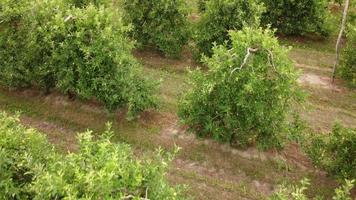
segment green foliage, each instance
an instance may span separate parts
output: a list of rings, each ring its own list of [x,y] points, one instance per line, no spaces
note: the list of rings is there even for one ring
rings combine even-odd
[[[331,174],[335,175],[342,178],[355,179],[356,177],[356,129],[342,127],[340,124],[335,124],[335,125],[332,131],[329,135],[325,134],[314,134],[309,137],[305,142],[304,147],[309,157],[310,157],[314,164],[324,169]]]
[[[309,198],[304,194],[308,187],[310,185],[309,180],[305,179],[301,181],[300,185],[296,186],[289,186],[282,185],[282,187],[274,194],[270,197],[270,200],[306,200]]]
[[[24,0],[4,0],[0,2],[0,22],[1,20],[0,29],[0,65],[2,66],[0,69],[0,82],[11,87],[27,87],[32,84],[30,75],[32,75],[34,71],[35,65],[30,67],[28,65],[30,64],[32,55],[35,52],[27,48],[28,41],[27,37],[31,30],[30,20],[27,14],[31,12],[30,7],[33,2]]]
[[[206,2],[209,0],[198,0],[198,2],[197,3],[199,12],[203,13],[204,12],[206,7]]]
[[[152,94],[155,88],[156,83],[143,77],[138,63],[131,53],[134,44],[128,40],[127,35],[129,27],[123,25],[122,19],[110,10],[103,7],[96,7],[89,5],[84,8],[74,8],[60,1],[43,0],[37,1],[18,10],[10,10],[15,5],[11,2],[2,2],[0,7],[7,11],[4,15],[8,20],[0,34],[0,54],[3,59],[0,62],[2,69],[0,79],[1,83],[10,87],[25,87],[34,86],[42,88],[47,92],[53,88],[60,89],[63,93],[77,96],[83,99],[95,98],[111,110],[124,106],[128,107],[130,117],[145,109],[155,106],[155,98]]]
[[[320,34],[323,36],[327,36],[330,32],[329,28],[327,23],[330,16],[328,12],[328,0],[265,0],[261,0],[266,7],[266,11],[263,15],[262,20],[262,24],[266,25],[271,24],[272,28],[276,28],[280,33],[288,35],[302,35],[308,33],[315,33]]]
[[[78,152],[66,155],[58,154],[47,141],[45,136],[32,129],[27,129],[20,125],[17,118],[8,116],[4,113],[0,113],[0,153],[1,157],[0,162],[0,199],[31,199],[35,200],[66,199],[138,199],[142,198],[162,200],[171,199],[183,199],[180,188],[170,187],[164,177],[168,166],[167,163],[171,161],[174,155],[170,153],[164,153],[159,149],[153,158],[146,157],[142,160],[137,159],[128,145],[122,144],[117,144],[110,142],[110,130],[101,135],[96,141],[90,132],[79,135],[79,148]]]
[[[204,54],[208,56],[212,55],[212,48],[214,43],[219,45],[224,43],[229,40],[229,30],[241,30],[244,25],[258,25],[260,16],[264,8],[254,0],[209,0],[205,2],[205,11],[202,15],[201,19],[195,28],[194,39],[196,43],[196,47],[199,55]]]
[[[282,185],[282,187],[268,199],[273,200],[306,200],[310,199],[305,193],[308,188],[310,184],[308,179],[305,179],[301,181],[300,185],[294,186],[290,186]],[[335,194],[332,199],[335,200],[352,200],[351,193],[349,192],[353,189],[354,185],[354,180],[352,181],[346,180],[344,184],[335,190]],[[317,198],[312,198],[321,200],[324,198],[319,197]]]
[[[350,180],[346,180],[344,185],[336,189],[335,190],[335,195],[333,196],[333,200],[352,200],[351,194],[351,190],[352,190],[354,186],[355,180],[349,181]]]
[[[115,5],[121,2],[123,0],[65,0],[66,2],[75,6],[81,8],[85,7],[91,4],[95,6],[107,6],[108,8],[113,5]]]
[[[58,16],[53,20],[56,24],[49,27],[59,27],[55,30],[51,30],[51,34],[57,31],[56,38],[64,38],[59,42],[60,46],[56,48],[52,55],[53,65],[57,66],[58,70],[57,75],[57,87],[65,93],[73,93],[84,99],[88,99],[94,96],[100,101],[104,103],[110,110],[128,104],[129,110],[135,114],[154,105],[154,100],[151,94],[154,85],[140,76],[140,70],[136,61],[130,53],[134,45],[128,41],[125,35],[128,28],[122,25],[121,21],[114,20],[112,13],[102,8],[96,8],[93,6],[89,6],[83,9],[76,8],[71,10],[63,16]],[[61,20],[67,16],[74,16],[66,21]]]
[[[352,88],[356,88],[356,37],[356,25],[349,24],[347,31],[347,43],[342,53],[342,57],[341,66],[338,70],[341,77],[348,82],[348,85]]]
[[[15,23],[19,21],[22,17],[21,15],[27,10],[28,10],[29,1],[21,0],[2,0],[0,4],[0,14],[1,24],[3,27],[3,24],[11,24],[15,26],[16,25]]]
[[[304,132],[305,134],[305,132],[308,128],[307,122],[301,118],[300,114],[297,112],[293,113],[292,114],[292,119],[290,123],[289,124],[289,128],[287,137],[289,141],[300,143],[303,143],[305,138]]]
[[[342,6],[343,2],[343,0],[328,0],[329,3],[336,3],[341,6]]]
[[[68,2],[69,3],[70,3],[77,7],[84,7],[90,4],[96,5],[96,6],[100,5],[104,2],[106,2],[106,0],[67,0]]]
[[[175,57],[179,56],[183,47],[188,42],[188,24],[187,17],[188,13],[186,9],[187,7],[185,0],[157,0],[153,1],[149,0],[124,0],[124,6],[127,16],[126,16],[128,23],[132,23],[133,27],[132,33],[133,37],[142,45],[152,45],[168,56]]]
[[[159,152],[155,160],[140,161],[135,159],[130,147],[122,144],[114,144],[110,142],[108,137],[105,136],[95,142],[89,132],[79,137],[80,148],[78,153],[70,154],[62,159],[51,165],[44,171],[37,176],[39,177],[35,180],[31,189],[37,193],[35,199],[57,199],[61,198],[80,199],[86,198],[93,199],[123,199],[127,198],[134,199],[138,199],[144,197],[150,199],[179,199],[177,191],[169,186],[164,178],[164,174],[167,168],[166,161]]]
[[[214,46],[212,58],[204,58],[204,63],[209,69],[206,73],[199,70],[192,72],[191,80],[192,90],[187,93],[180,103],[179,115],[182,120],[187,125],[201,137],[210,137],[223,142],[228,142],[243,147],[256,142],[263,148],[274,147],[280,147],[288,129],[287,120],[288,113],[291,108],[291,103],[300,97],[299,87],[296,81],[298,77],[288,56],[288,50],[279,44],[272,31],[252,28],[245,28],[241,31],[231,33],[231,48],[224,46]],[[246,52],[250,49],[250,53]]]
[[[23,126],[19,126],[18,118],[9,116],[6,113],[0,112],[0,163],[0,199],[29,199],[34,195],[29,190],[29,188],[36,175],[35,171],[39,170],[52,160],[53,148],[48,143],[44,135],[40,134],[33,129],[27,129]]]

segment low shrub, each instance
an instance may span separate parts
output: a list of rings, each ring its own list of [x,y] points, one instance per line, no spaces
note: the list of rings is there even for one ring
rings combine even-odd
[[[141,161],[134,156],[131,148],[125,144],[118,144],[110,142],[110,130],[104,133],[95,140],[90,132],[79,135],[79,148],[78,152],[63,155],[56,152],[43,135],[32,129],[27,129],[20,125],[17,118],[8,116],[4,113],[0,113],[0,154],[2,159],[0,159],[0,199],[39,199],[43,200],[58,199],[141,199],[141,198],[162,200],[171,199],[184,199],[180,188],[175,188],[170,186],[165,179],[165,174],[168,166],[167,163],[172,160],[174,154],[168,153],[164,153],[159,149],[153,158],[145,157]]]
[[[36,172],[44,167],[48,163],[52,162],[52,155],[54,152],[52,146],[48,144],[47,140],[44,135],[42,135],[33,129],[28,129],[19,125],[18,118],[9,116],[6,113],[0,112],[0,172],[0,199],[32,199],[33,193],[28,190],[36,176]]]
[[[286,119],[291,109],[292,102],[300,99],[300,93],[297,81],[298,76],[288,56],[288,50],[279,44],[272,31],[253,28],[246,28],[236,32],[230,32],[231,45],[227,47],[223,45],[213,47],[213,54],[211,58],[204,57],[203,62],[209,68],[206,73],[199,70],[193,71],[191,75],[191,82],[192,88],[182,99],[179,106],[179,115],[183,122],[187,125],[201,137],[211,137],[217,140],[244,147],[256,142],[263,148],[274,147],[281,147],[283,139],[287,136],[288,123]]]
[[[9,1],[5,0],[0,2],[0,8],[6,11],[2,13],[2,18],[8,19],[1,24],[0,35],[0,55],[2,59],[0,59],[1,69],[1,83],[4,85],[17,88],[22,87],[29,87],[34,85],[46,88],[51,88],[55,83],[52,77],[55,67],[48,64],[50,59],[52,48],[55,45],[50,45],[49,41],[51,42],[52,36],[47,25],[52,20],[53,16],[62,15],[62,12],[67,9],[66,5],[58,1],[25,1],[21,0],[15,1]],[[43,31],[48,36],[40,35]]]
[[[83,8],[76,8],[60,1],[41,0],[34,2],[21,10],[18,18],[10,16],[17,13],[11,9],[13,2],[2,2],[1,7],[10,10],[6,15],[10,20],[1,31],[0,47],[4,47],[5,50],[0,50],[2,70],[1,83],[10,87],[28,87],[33,86],[42,88],[47,92],[54,88],[60,90],[64,93],[84,99],[95,98],[111,110],[125,106],[129,107],[129,117],[134,116],[139,112],[156,105],[153,93],[156,87],[156,82],[143,76],[139,65],[131,53],[134,44],[126,37],[130,27],[123,25],[122,18],[118,18],[116,13],[101,6],[97,7],[91,4]],[[17,31],[12,30],[17,27]]]
[[[328,21],[330,15],[328,12],[328,0],[297,0],[299,1],[291,0],[262,0],[260,1],[265,4],[266,10],[262,17],[262,24],[265,25],[270,24],[272,28],[276,28],[278,32],[287,35],[303,35],[309,33],[314,33],[319,34],[323,36],[328,36],[330,32]]]
[[[196,45],[197,52],[199,59],[201,54],[204,54],[208,56],[211,56],[214,43],[218,45],[224,44],[227,41],[229,41],[229,30],[241,30],[244,25],[253,25],[258,24],[260,16],[263,10],[262,6],[255,1],[257,0],[209,0],[205,2],[205,11],[202,15],[201,19],[195,28],[194,38]]]
[[[268,199],[273,200],[299,200],[318,199],[320,200],[325,199],[321,197],[309,198],[308,197],[305,193],[308,188],[310,184],[308,179],[305,179],[301,181],[300,185],[292,186],[281,185],[283,186]],[[344,184],[335,190],[335,195],[331,198],[334,200],[352,200],[351,193],[352,188],[353,190],[354,184],[354,180],[352,181],[346,180]]]
[[[306,138],[305,139],[305,134],[310,128],[305,120],[301,117],[299,112],[295,111],[294,110],[292,114],[291,112],[291,119],[289,119],[289,124],[287,138],[290,142],[298,142],[296,143],[302,144]]]
[[[137,40],[140,45],[152,45],[162,52],[167,56],[174,57],[178,57],[182,50],[183,46],[187,43],[189,34],[188,33],[188,22],[187,17],[188,13],[186,9],[187,7],[185,0],[173,0],[175,1],[159,0],[152,1],[150,0],[124,0],[123,3],[127,16],[126,17],[127,21],[132,24],[133,28],[132,33],[133,38]]]
[[[304,144],[304,148],[308,155],[315,165],[325,170],[330,174],[335,175],[341,178],[355,179],[356,177],[356,129],[342,127],[340,124],[335,124],[334,128],[330,134],[314,134],[309,137]]]
[[[57,32],[56,37],[61,38],[60,45],[53,51],[52,57],[53,65],[57,67],[58,71],[56,73],[57,87],[65,93],[72,93],[77,95],[82,98],[87,99],[94,97],[111,109],[128,105],[130,112],[134,114],[155,105],[154,98],[152,95],[154,88],[154,81],[149,81],[141,76],[139,65],[131,53],[133,45],[126,37],[126,32],[128,28],[122,25],[121,21],[114,21],[113,14],[102,7],[98,8],[90,5],[84,9],[75,8],[71,10],[63,16],[58,16],[53,20],[59,28],[50,32]],[[66,21],[62,20],[66,16],[74,16]]]
[[[141,161],[135,158],[130,147],[123,144],[114,144],[109,141],[110,137],[104,136],[96,142],[89,132],[79,137],[79,143],[80,147],[79,152],[70,154],[62,159],[50,165],[41,173],[39,173],[36,179],[33,183],[31,189],[36,194],[35,199],[50,199],[69,198],[80,199],[84,198],[97,199],[139,199],[143,198],[150,199],[183,199],[180,195],[178,189],[170,187],[164,177],[167,167],[166,160],[160,151],[155,159]]]

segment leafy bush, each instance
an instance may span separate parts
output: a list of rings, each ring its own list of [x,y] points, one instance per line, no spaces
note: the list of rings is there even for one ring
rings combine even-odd
[[[211,137],[217,140],[242,146],[246,146],[256,141],[262,147],[281,147],[282,139],[286,136],[287,124],[286,117],[293,101],[298,99],[299,95],[298,85],[296,81],[298,77],[288,56],[287,49],[279,45],[272,31],[252,28],[245,28],[241,31],[230,33],[231,41],[231,48],[221,45],[213,48],[213,54],[211,58],[205,57],[203,61],[208,68],[206,74],[200,70],[193,71],[191,78],[192,90],[188,92],[180,102],[179,115],[183,122],[187,125],[201,137]]]
[[[143,160],[137,159],[128,145],[122,144],[117,144],[110,142],[111,131],[106,132],[95,141],[90,131],[79,136],[79,148],[78,152],[65,155],[56,153],[46,140],[45,136],[32,129],[27,129],[20,125],[17,118],[7,116],[5,113],[0,113],[0,154],[2,159],[0,159],[0,199],[39,199],[43,200],[50,199],[138,199],[142,198],[163,200],[170,199],[183,199],[179,188],[170,187],[164,177],[167,169],[167,162],[173,159],[173,154],[163,152],[159,150],[152,159],[147,157]]]
[[[302,35],[308,33],[317,33],[327,37],[330,31],[327,24],[329,16],[328,9],[328,0],[265,0],[261,0],[266,7],[266,12],[263,14],[262,21],[264,25],[269,24],[274,28],[278,28],[278,32],[288,35]]]
[[[106,135],[97,141],[94,141],[91,134],[87,133],[79,136],[80,151],[77,153],[70,154],[62,159],[53,164],[49,165],[46,170],[39,174],[37,178],[30,189],[36,192],[36,199],[48,199],[69,198],[80,199],[84,198],[97,199],[137,199],[141,198],[154,199],[181,199],[177,190],[169,186],[164,177],[165,172],[167,168],[166,161],[161,152],[157,153],[157,160],[150,160],[140,161],[135,158],[130,147],[122,144],[112,144]]]
[[[324,169],[331,174],[336,175],[342,178],[356,179],[356,129],[347,128],[343,127],[339,124],[336,124],[330,134],[314,134],[310,136],[310,138],[305,141],[309,141],[304,144],[304,148],[305,148],[308,155],[310,157],[314,164]]]
[[[286,186],[284,185],[268,199],[272,200],[307,200],[309,199],[305,193],[309,186],[310,185],[309,180],[305,179],[303,180],[302,180],[300,185],[296,186]],[[351,193],[349,192],[353,189],[354,185],[354,181],[355,180],[351,181],[346,180],[344,184],[335,190],[335,194],[332,199],[335,200],[352,200]],[[317,198],[312,198],[321,200],[324,198],[319,197]]]
[[[205,2],[205,12],[203,13],[200,21],[195,29],[194,37],[196,44],[197,50],[199,55],[202,54],[209,56],[212,54],[212,48],[214,43],[220,45],[229,40],[229,36],[228,32],[231,30],[241,30],[244,24],[251,25],[258,24],[260,15],[261,15],[263,9],[261,5],[254,0],[209,0]]]
[[[132,23],[133,27],[132,33],[133,37],[142,45],[152,45],[165,54],[165,55],[173,57],[178,57],[183,47],[187,43],[188,37],[188,24],[187,17],[188,13],[186,9],[187,7],[185,0],[176,0],[172,1],[164,0],[157,0],[153,1],[149,0],[124,0],[124,7],[127,14],[128,23]]]
[[[311,127],[308,127],[307,122],[301,117],[299,112],[295,111],[291,114],[292,119],[288,120],[290,121],[288,130],[287,139],[292,142],[296,142],[300,144],[302,144],[306,138],[305,135],[306,130],[307,130]]]
[[[140,66],[131,53],[134,44],[127,39],[128,26],[124,26],[121,18],[114,17],[114,13],[103,7],[95,7],[91,5],[84,8],[72,8],[62,2],[42,0],[31,4],[30,8],[25,7],[20,13],[20,21],[17,26],[19,31],[13,31],[14,25],[10,22],[5,25],[5,31],[1,30],[0,47],[7,47],[0,54],[3,59],[0,63],[3,67],[1,82],[11,87],[37,86],[48,91],[53,88],[57,88],[65,93],[85,99],[95,98],[111,110],[127,105],[129,109],[129,117],[145,109],[155,106],[155,99],[153,93],[156,83],[141,76]],[[10,8],[15,5],[9,1],[3,3],[1,7],[10,9],[9,16],[13,13]]]
[[[208,0],[198,0],[197,5],[198,3],[198,9],[200,13],[201,11],[201,13],[205,11],[205,6],[207,5],[205,5]]]
[[[356,88],[356,50],[356,26],[352,26],[351,23],[348,27],[347,38],[347,44],[342,53],[342,57],[341,66],[339,69],[339,73],[342,78],[347,81],[349,86],[353,88]]]
[[[32,25],[28,15],[31,13],[31,4],[34,2],[23,0],[19,0],[15,1],[9,0],[0,1],[0,13],[1,17],[0,32],[0,65],[2,66],[0,69],[0,82],[11,87],[28,87],[31,83],[33,79],[35,71],[42,71],[37,68],[37,63],[31,64],[33,55],[36,51],[27,47],[30,42],[28,35],[33,31]],[[57,12],[49,8],[51,14],[55,14]],[[36,76],[37,81],[41,79]]]
[[[63,16],[57,16],[54,20],[59,28],[56,37],[63,38],[60,46],[55,49],[52,56],[54,64],[58,68],[57,77],[57,87],[65,93],[73,93],[85,99],[95,97],[111,109],[128,104],[129,110],[135,113],[147,108],[154,106],[154,98],[151,96],[154,85],[140,76],[140,70],[137,62],[131,54],[133,44],[127,40],[125,34],[128,29],[119,21],[114,21],[112,14],[103,8],[96,8],[93,6],[89,6],[83,9],[76,8],[71,10]],[[73,16],[73,18],[66,21],[61,20],[67,16]]]
[[[28,190],[35,177],[35,171],[46,165],[46,163],[51,162],[51,158],[53,153],[53,148],[48,143],[44,135],[42,135],[32,129],[28,129],[18,124],[19,122],[17,118],[8,116],[6,113],[0,112],[0,170],[0,199],[30,199],[34,195]],[[39,166],[40,162],[44,166]]]

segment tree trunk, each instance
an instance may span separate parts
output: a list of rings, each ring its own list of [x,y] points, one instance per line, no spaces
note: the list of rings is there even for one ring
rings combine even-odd
[[[340,47],[342,38],[345,28],[346,21],[349,5],[350,0],[346,0],[345,2],[343,14],[342,19],[340,31],[337,41],[336,46],[336,58],[335,63],[333,69],[332,79],[332,83],[334,83],[336,74],[336,70],[339,63],[340,55]]]

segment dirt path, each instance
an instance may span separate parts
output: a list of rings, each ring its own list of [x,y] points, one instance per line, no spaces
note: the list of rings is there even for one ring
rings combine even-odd
[[[52,144],[56,144],[57,147],[62,151],[66,153],[67,152],[71,152],[76,151],[78,147],[77,145],[75,132],[69,129],[66,129],[57,125],[53,123],[40,120],[37,120],[33,118],[22,115],[20,118],[20,122],[24,125],[31,128],[34,128],[41,132],[46,134],[49,140]]]
[[[211,199],[262,199],[270,195],[277,189],[278,185],[276,180],[281,180],[290,175],[288,170],[292,169],[298,171],[311,172],[315,172],[315,170],[307,157],[304,155],[296,144],[289,144],[284,151],[280,152],[274,151],[262,152],[253,147],[246,150],[240,150],[232,148],[228,145],[221,144],[208,139],[201,140],[194,137],[194,135],[187,133],[185,129],[178,124],[178,118],[169,120],[176,123],[165,124],[157,138],[158,143],[168,146],[177,145],[182,148],[181,152],[182,156],[175,160],[170,176],[174,183],[179,183],[188,184],[193,188],[199,188],[204,191],[204,195],[198,194],[199,199],[206,199],[208,193]],[[256,170],[261,173],[256,175]],[[279,165],[277,167],[272,165]]]
[[[341,89],[340,87],[336,85],[331,83],[331,81],[330,77],[323,76],[312,73],[308,72],[310,73],[303,73],[299,79],[299,83],[303,85],[307,85],[320,87],[326,89],[337,91],[341,91]]]

